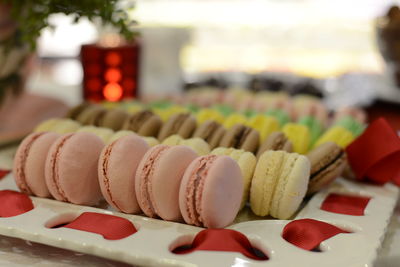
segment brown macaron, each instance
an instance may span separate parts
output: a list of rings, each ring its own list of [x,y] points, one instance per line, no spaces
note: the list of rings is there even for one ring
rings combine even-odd
[[[228,130],[227,130],[225,134],[221,140],[219,146],[224,147],[231,147],[239,149],[243,149],[250,152],[254,153],[257,149],[259,145],[259,139],[260,139],[258,131],[241,124],[237,124],[233,126]]]
[[[84,125],[98,125],[98,122],[101,118],[106,112],[107,110],[104,108],[100,106],[92,104],[92,105],[83,110],[76,118],[77,121]]]
[[[218,146],[222,138],[225,134],[226,131],[224,127],[220,124],[213,120],[207,120],[199,126],[196,130],[193,135],[193,137],[198,137],[204,140],[209,144],[210,148],[211,149],[212,149]]]
[[[92,106],[92,104],[88,102],[84,102],[80,104],[71,108],[64,117],[69,118],[75,120],[76,120],[79,115],[84,111],[90,107]]]
[[[104,127],[109,128],[115,131],[121,130],[125,122],[128,118],[129,114],[122,110],[118,109],[110,109],[112,110],[107,110],[103,115],[97,122],[98,123],[96,126]]]
[[[310,179],[307,194],[309,195],[314,193],[318,191],[329,184],[342,174],[347,162],[346,155],[342,148],[333,142],[327,142],[310,151],[307,156],[310,161],[311,165]]]
[[[180,136],[185,139],[191,137],[193,133],[196,128],[196,120],[191,114],[187,113],[178,113],[180,114],[175,114],[169,118],[167,122],[163,125],[158,135],[158,139],[161,141],[170,136],[176,134]]]
[[[257,158],[259,158],[265,151],[270,150],[282,150],[291,153],[293,149],[292,142],[286,137],[284,133],[280,132],[272,132],[265,140],[258,150],[257,154]]]
[[[127,118],[122,128],[125,130],[130,130],[142,136],[151,136],[155,137],[157,136],[162,125],[162,121],[160,117],[152,112],[148,110],[144,110],[136,113]]]

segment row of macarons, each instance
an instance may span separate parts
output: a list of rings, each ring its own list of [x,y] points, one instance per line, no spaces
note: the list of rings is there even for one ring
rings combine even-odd
[[[185,106],[188,110],[196,112],[206,108],[211,108],[218,111],[226,117],[235,112],[250,116],[260,113],[268,112],[271,110],[282,110],[287,118],[295,122],[305,115],[312,115],[324,126],[329,125],[333,122],[350,113],[361,123],[365,123],[367,118],[366,113],[361,109],[354,107],[342,107],[337,110],[329,110],[321,99],[310,95],[301,95],[291,96],[284,92],[251,92],[247,90],[216,90],[199,89],[189,91],[184,93],[169,95],[143,95],[139,104],[146,103],[148,107],[166,109],[176,104]],[[127,108],[132,107],[129,101],[125,103]],[[115,103],[107,102],[107,106],[115,106]]]
[[[328,184],[341,174],[346,164],[345,155],[340,147],[330,141],[310,152],[307,156],[283,151],[266,150],[257,161],[253,153],[231,148],[217,148],[207,155],[200,156],[188,146],[182,145],[173,146],[161,144],[150,147],[145,139],[133,133],[120,137],[107,145],[94,133],[82,132],[70,133],[61,135],[53,132],[36,132],[26,137],[20,145],[15,156],[13,172],[17,186],[22,192],[41,197],[52,197],[57,200],[83,205],[95,205],[104,198],[111,206],[122,212],[134,214],[144,214],[150,217],[208,227],[225,227],[233,221],[240,209],[248,203],[255,214],[261,216],[270,215],[279,219],[288,219],[296,212],[307,192],[312,194]]]
[[[200,137],[207,141],[210,145],[213,148],[219,145],[224,146],[231,146],[248,150],[255,153],[259,146],[263,144],[272,132],[280,130],[284,132],[291,140],[294,146],[294,151],[302,154],[306,153],[309,149],[318,145],[325,141],[326,136],[332,136],[331,132],[345,136],[344,140],[350,140],[338,144],[344,147],[363,131],[364,125],[359,123],[350,116],[343,117],[336,123],[324,132],[317,122],[311,117],[305,117],[299,123],[285,123],[282,128],[273,116],[263,115],[258,115],[247,120],[235,114],[226,119],[223,124],[219,123],[217,119],[212,116],[212,112],[205,117],[209,119],[200,121],[192,114],[188,113],[177,113],[169,117],[167,121],[163,123],[160,117],[148,110],[139,111],[130,115],[119,108],[106,109],[101,106],[85,103],[71,109],[67,116],[85,125],[92,125],[110,128],[114,130],[126,129],[131,130],[143,136],[152,136],[157,137],[161,141],[167,137],[174,134],[180,134],[183,138],[194,137]],[[239,144],[228,144],[235,142],[224,137],[227,135],[235,136],[237,143],[241,143],[238,137],[242,132],[249,136],[249,142],[243,147]],[[290,138],[294,135],[302,135],[304,138]],[[223,140],[229,140],[224,143]]]
[[[317,141],[313,146],[310,146],[310,135],[308,129],[304,126],[293,123],[289,123],[284,126],[281,131],[275,131],[271,128],[266,138],[260,145],[258,131],[246,126],[239,124],[235,125],[228,130],[213,120],[209,120],[198,126],[189,114],[176,114],[166,123],[162,127],[158,135],[159,139],[151,136],[145,136],[149,133],[148,126],[153,124],[149,118],[140,121],[144,122],[142,126],[129,128],[125,130],[114,131],[109,128],[90,125],[84,126],[76,121],[69,119],[62,119],[56,118],[45,121],[37,126],[34,131],[36,132],[53,131],[61,134],[73,132],[91,132],[102,138],[105,143],[111,142],[121,136],[134,132],[142,136],[151,145],[162,143],[171,145],[192,143],[200,155],[208,154],[213,148],[220,146],[223,147],[230,147],[240,149],[254,153],[258,157],[266,150],[282,150],[304,154],[308,152],[310,147],[315,148],[326,142],[330,141],[334,142],[344,149],[354,138],[353,134],[342,126],[334,126],[327,130]],[[112,109],[106,112],[113,115],[117,114],[121,111]],[[146,110],[143,115],[141,111],[135,115],[139,116],[149,114]],[[152,117],[155,115],[151,114],[148,116]]]

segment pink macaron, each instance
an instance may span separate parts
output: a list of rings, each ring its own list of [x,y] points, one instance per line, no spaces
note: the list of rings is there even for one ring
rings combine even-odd
[[[140,137],[135,134],[131,134],[120,138],[103,148],[98,165],[98,170],[99,182],[102,193],[107,202],[116,209],[125,213],[130,213],[135,214],[142,213],[136,198],[135,187],[135,176],[137,168],[143,156],[149,148],[149,145]]]
[[[97,170],[99,157],[104,145],[103,141],[94,134],[86,132],[81,132],[77,133],[72,133],[63,135],[58,138],[49,149],[45,165],[45,178],[47,186],[52,196],[58,200],[81,205],[95,205],[101,200],[102,196],[98,180],[98,174]]]
[[[56,133],[44,132],[39,133],[33,133],[29,135],[23,140],[19,146],[14,159],[13,171],[16,184],[20,190],[24,193],[41,197],[51,197],[45,181],[45,162],[49,148],[60,135]]]
[[[187,166],[198,156],[193,150],[185,146],[177,146],[157,145],[148,150],[137,168],[135,185],[136,195],[139,205],[145,214],[150,217],[159,217],[165,220],[174,221],[182,221],[182,216],[179,207],[179,190],[182,177]]]
[[[182,179],[179,195],[179,204],[182,215],[186,223],[193,225],[211,228],[222,228],[227,226],[233,222],[240,208],[243,191],[243,181],[240,169],[237,163],[231,158],[227,156],[206,155],[195,159],[187,168]]]

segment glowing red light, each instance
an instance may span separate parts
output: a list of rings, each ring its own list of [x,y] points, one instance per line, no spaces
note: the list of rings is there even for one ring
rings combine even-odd
[[[133,91],[135,89],[136,85],[134,80],[130,78],[127,78],[122,81],[122,85],[125,91]]]
[[[86,82],[86,86],[88,90],[93,92],[101,90],[101,88],[102,84],[100,80],[96,78],[91,78],[93,79],[88,79]]]
[[[117,101],[121,99],[123,92],[122,88],[119,84],[115,83],[109,83],[104,87],[103,92],[103,94],[107,101]]]
[[[107,64],[111,66],[115,66],[114,67],[120,64],[121,62],[121,57],[118,53],[114,52],[108,52],[105,58],[106,65]]]
[[[100,65],[96,63],[91,63],[93,64],[87,64],[84,69],[85,73],[90,76],[95,76],[100,74],[101,73],[101,69]]]
[[[106,69],[105,76],[105,80],[109,82],[118,82],[121,78],[122,76],[120,70],[116,68],[111,68],[107,70]]]

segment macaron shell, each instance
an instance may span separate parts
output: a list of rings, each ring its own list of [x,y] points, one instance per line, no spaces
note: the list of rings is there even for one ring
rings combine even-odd
[[[260,139],[258,131],[252,129],[251,131],[246,138],[245,141],[239,148],[254,153],[257,149],[259,145],[259,141]]]
[[[201,200],[200,198],[201,212],[201,216],[203,221],[203,225],[208,228],[224,228],[233,222],[240,208],[243,192],[243,180],[240,169],[236,162],[228,156],[219,156],[214,162],[208,171],[207,177],[205,177],[204,185]]]
[[[269,214],[273,195],[279,178],[281,164],[282,164],[285,152],[281,151],[273,151],[269,150],[262,154],[257,163],[254,173],[251,186],[250,193],[250,200],[251,208],[254,213],[259,216],[265,216]]]
[[[36,132],[44,132],[51,131],[51,130],[56,124],[60,122],[61,119],[49,119],[42,122],[35,127],[33,131]]]
[[[181,140],[179,144],[187,146],[194,150],[197,154],[198,155],[205,155],[210,153],[210,149],[208,143],[203,140],[204,139],[198,138],[189,138],[191,139]]]
[[[113,110],[108,110],[101,119],[99,125],[99,126],[109,128],[115,131],[122,129],[124,123],[129,116],[130,115],[121,110],[117,109],[111,109]]]
[[[49,132],[36,139],[31,146],[25,164],[26,182],[33,194],[39,197],[50,197],[50,193],[47,187],[45,179],[45,163],[48,151],[51,146],[60,135],[56,133],[51,133]]]
[[[50,130],[57,133],[62,134],[71,133],[77,131],[82,125],[79,123],[70,119],[61,119],[59,122],[54,125],[53,126]]]
[[[137,133],[142,136],[153,136],[153,137],[157,136],[158,133],[162,125],[162,120],[156,115],[154,115],[145,122],[140,128]]]
[[[49,150],[46,160],[45,173],[46,183],[50,192],[55,199],[81,205],[95,205],[102,197],[98,179],[98,175],[97,168],[99,157],[104,145],[103,141],[98,137],[91,133],[81,132],[79,133],[67,134],[60,137],[53,144]]]
[[[157,214],[152,204],[151,195],[149,191],[153,188],[150,183],[152,181],[149,178],[154,169],[155,162],[159,159],[161,154],[170,149],[170,146],[161,144],[153,147],[147,151],[141,160],[137,168],[135,176],[135,188],[136,196],[139,206],[144,213],[149,217],[156,217]]]
[[[310,143],[310,134],[309,130],[306,126],[298,124],[292,123],[287,123],[282,129],[282,131],[292,143],[293,145],[293,151],[300,154],[304,154],[308,151]]]
[[[289,153],[285,155],[284,163],[281,168],[281,172],[273,197],[271,204],[270,213],[274,218],[282,219],[288,219],[296,212],[304,198],[308,185],[310,173],[310,163],[307,157],[305,156],[294,153]]]
[[[108,144],[109,144],[125,136],[131,135],[132,134],[136,134],[132,131],[126,130],[122,130],[115,132],[108,140]]]
[[[141,210],[137,202],[135,188],[135,177],[136,171],[141,159],[149,148],[146,142],[141,138],[135,134],[131,134],[120,138],[103,149],[100,158],[98,166],[99,182],[102,193],[107,202],[115,208],[123,212],[137,214],[141,212]]]
[[[172,221],[183,221],[179,207],[179,189],[184,172],[189,165],[198,155],[191,149],[185,146],[175,146],[164,152],[154,168],[153,176],[148,179],[151,179],[152,193],[151,199],[158,215],[160,217],[165,220]]]
[[[102,139],[104,143],[107,143],[109,139],[113,136],[114,132],[110,129],[102,127],[89,126],[85,126],[81,128],[76,132],[86,132],[95,134],[97,136]]]

